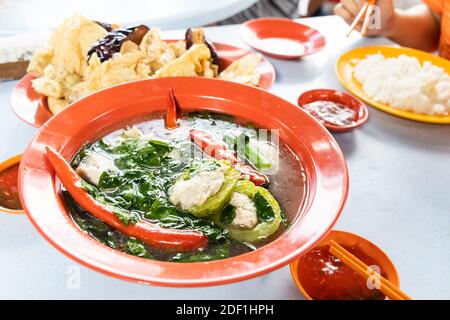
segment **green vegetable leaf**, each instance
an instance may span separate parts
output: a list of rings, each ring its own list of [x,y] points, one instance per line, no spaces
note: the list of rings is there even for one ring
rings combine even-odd
[[[222,212],[221,217],[221,221],[225,224],[229,225],[234,219],[236,215],[236,209],[234,206],[228,205]]]
[[[150,254],[148,252],[145,247],[143,243],[138,240],[134,238],[128,238],[125,245],[125,248],[127,252],[135,256],[146,258],[151,258]]]
[[[81,180],[81,184],[84,189],[92,196],[93,196],[95,200],[109,208],[117,217],[124,225],[134,224],[139,221],[140,217],[138,213],[134,211],[128,211],[122,208],[117,205],[117,201],[111,201],[111,199],[105,196],[94,186],[90,184],[83,180]]]
[[[202,252],[192,253],[178,253],[174,255],[170,258],[170,261],[177,262],[203,262],[222,259],[229,257],[230,253],[230,246],[231,248],[230,242],[227,242],[222,245],[217,246],[213,249]]]
[[[149,140],[149,143],[160,153],[165,153],[170,152],[172,148],[171,147],[169,144],[169,143],[163,141],[157,140]]]
[[[87,156],[89,152],[88,150],[88,146],[86,145],[87,146],[83,146],[79,152],[77,153],[73,159],[71,164],[73,168],[77,167]]]
[[[190,178],[197,174],[198,172],[207,171],[212,171],[220,167],[220,163],[215,160],[205,158],[199,161],[197,160],[192,161],[189,167],[189,174],[188,178]]]
[[[257,213],[258,218],[262,221],[269,221],[274,219],[275,215],[273,208],[263,195],[262,196],[260,192],[257,192],[254,197],[254,201]]]
[[[155,221],[159,226],[164,228],[196,230],[202,232],[211,241],[218,242],[226,239],[227,231],[221,228],[212,222],[204,219],[195,218],[195,217],[189,214],[178,212],[174,206],[169,203],[165,203],[161,200],[156,200],[153,204],[151,210],[145,213],[145,218]]]

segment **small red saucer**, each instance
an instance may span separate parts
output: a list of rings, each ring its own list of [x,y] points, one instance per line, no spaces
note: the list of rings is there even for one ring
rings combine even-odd
[[[241,26],[240,33],[242,40],[255,49],[267,55],[281,59],[294,59],[315,53],[324,48],[326,42],[324,36],[316,30],[308,26],[296,22],[290,19],[278,18],[261,18],[247,21]]]
[[[329,89],[316,89],[314,90],[306,91],[299,96],[298,101],[298,105],[303,108],[302,106],[315,101],[322,100],[336,102],[348,107],[356,111],[355,119],[355,123],[350,125],[342,126],[338,126],[327,123],[322,123],[329,131],[334,132],[344,132],[349,131],[364,124],[368,119],[369,112],[366,105],[362,102],[351,95],[337,90]]]

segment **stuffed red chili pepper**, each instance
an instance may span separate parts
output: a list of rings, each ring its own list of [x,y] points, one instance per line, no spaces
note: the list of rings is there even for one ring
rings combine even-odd
[[[80,206],[94,216],[115,229],[125,234],[130,237],[133,237],[153,247],[167,251],[191,251],[203,247],[207,244],[207,237],[202,233],[198,231],[188,230],[179,230],[163,228],[144,220],[140,220],[136,224],[124,225],[110,209],[95,200],[81,185],[81,178],[64,158],[58,153],[47,147],[46,150],[48,159],[59,178],[69,193]]]
[[[191,129],[190,134],[191,140],[196,144],[207,154],[219,160],[223,159],[228,160],[240,171],[242,175],[248,176],[253,183],[258,186],[267,184],[269,182],[267,177],[250,166],[242,162],[238,157],[234,151],[227,149],[226,145],[222,142],[218,141],[210,134],[204,131],[195,129]]]

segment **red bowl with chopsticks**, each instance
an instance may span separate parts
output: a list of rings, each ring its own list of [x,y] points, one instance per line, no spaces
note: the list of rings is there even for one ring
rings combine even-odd
[[[332,240],[342,246],[349,247],[358,247],[366,255],[375,261],[377,265],[382,272],[385,278],[398,287],[400,286],[400,281],[398,272],[393,262],[386,253],[372,242],[356,234],[344,231],[337,230],[333,230],[314,248],[325,246],[329,246]],[[294,261],[290,265],[290,269],[292,277],[298,288],[305,298],[309,300],[314,300],[305,284],[305,275],[302,275],[299,271],[299,265],[301,262],[299,259]]]
[[[298,99],[298,105],[303,108],[304,105],[318,101],[329,101],[337,103],[354,110],[355,114],[354,122],[352,124],[339,126],[328,122],[320,121],[324,126],[332,132],[347,132],[363,125],[368,120],[369,112],[367,106],[363,102],[349,94],[344,92],[332,89],[316,89],[307,91],[301,94]]]
[[[118,278],[141,283],[167,286],[190,287],[225,284],[258,276],[284,266],[312,247],[326,235],[340,215],[348,194],[348,172],[344,157],[335,140],[324,127],[298,107],[264,90],[245,85],[215,79],[195,78],[163,78],[132,82],[111,87],[81,99],[50,119],[39,131],[24,154],[21,164],[19,176],[20,196],[26,213],[37,230],[56,248],[71,258],[93,269]],[[181,263],[150,260],[129,255],[112,249],[93,239],[78,228],[73,221],[63,202],[60,184],[46,159],[45,152],[46,146],[55,149],[66,159],[71,159],[80,147],[124,126],[143,121],[166,110],[167,92],[173,90],[182,113],[194,111],[210,111],[232,115],[239,119],[247,120],[262,128],[278,128],[280,137],[301,160],[306,172],[307,193],[305,203],[290,214],[292,225],[275,240],[254,251],[230,258],[208,262]]]

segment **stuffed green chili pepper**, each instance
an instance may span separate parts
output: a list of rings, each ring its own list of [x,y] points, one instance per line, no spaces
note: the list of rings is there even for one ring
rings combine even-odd
[[[200,162],[196,162],[191,168],[185,171],[182,175],[169,190],[169,201],[181,211],[188,212],[198,217],[205,217],[220,212],[227,204],[230,201],[233,189],[240,175],[241,174],[226,161],[219,161],[212,159],[208,159]]]
[[[282,220],[281,211],[279,204],[267,189],[254,185],[251,181],[245,180],[239,180],[234,188],[229,204],[219,215],[216,215],[211,219],[219,225],[229,231],[229,236],[235,240],[247,242],[255,242],[266,238],[277,231]]]

